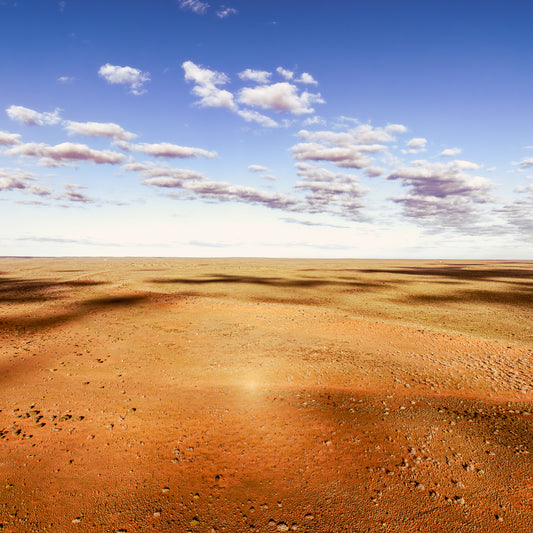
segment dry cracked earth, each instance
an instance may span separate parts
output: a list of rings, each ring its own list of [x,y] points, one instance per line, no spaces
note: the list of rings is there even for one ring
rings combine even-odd
[[[531,532],[533,528],[533,370],[533,264],[525,262],[351,261],[347,260],[61,259],[0,258],[0,530],[7,532],[282,532]]]

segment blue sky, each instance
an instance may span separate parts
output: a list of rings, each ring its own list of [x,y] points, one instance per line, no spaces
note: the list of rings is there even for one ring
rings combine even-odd
[[[533,75],[531,66],[533,3],[520,1],[401,1],[228,0],[86,1],[4,0],[0,2],[0,255],[224,256],[533,259]]]

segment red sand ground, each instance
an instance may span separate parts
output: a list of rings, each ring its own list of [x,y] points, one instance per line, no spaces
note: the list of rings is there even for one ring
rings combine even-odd
[[[281,531],[324,532],[496,531],[533,532],[532,405],[533,394],[532,343],[500,342],[429,328],[430,317],[416,325],[406,307],[390,305],[399,320],[369,319],[348,311],[351,302],[336,305],[334,282],[320,287],[288,282],[280,265],[269,265],[271,276],[257,274],[261,261],[244,276],[242,263],[202,263],[210,274],[199,273],[197,263],[141,260],[55,260],[0,260],[0,371],[0,525],[5,532],[48,531],[274,532]],[[300,303],[322,290],[329,294],[321,305]],[[239,270],[241,278],[231,288],[223,278]],[[533,304],[526,300],[516,312],[529,313]],[[433,278],[424,282],[427,294],[436,289]],[[369,314],[378,296],[366,294]],[[301,261],[298,269],[325,266]],[[527,326],[514,322],[517,332]],[[182,277],[188,267],[194,276]]]

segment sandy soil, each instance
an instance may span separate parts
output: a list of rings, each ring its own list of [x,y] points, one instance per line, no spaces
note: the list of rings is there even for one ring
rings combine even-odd
[[[209,532],[289,531],[318,532],[462,532],[533,531],[533,367],[533,263],[469,262],[108,259],[0,259],[0,522],[2,531]]]

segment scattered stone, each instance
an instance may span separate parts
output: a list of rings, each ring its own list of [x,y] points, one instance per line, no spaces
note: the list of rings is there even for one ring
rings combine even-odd
[[[72,521],[73,524],[77,524],[82,522],[80,521],[82,521],[80,517],[76,517],[78,518],[74,518]]]
[[[289,530],[289,526],[284,522],[279,522],[277,525],[277,530],[280,531],[287,531]]]
[[[196,526],[200,524],[200,522],[198,518],[197,517],[193,518],[190,522],[191,527],[192,526]]]
[[[304,516],[304,518],[307,520],[312,520],[314,519],[314,515],[310,513],[309,513]]]

